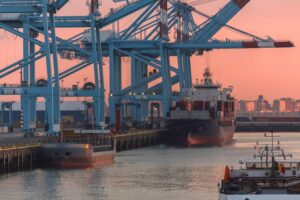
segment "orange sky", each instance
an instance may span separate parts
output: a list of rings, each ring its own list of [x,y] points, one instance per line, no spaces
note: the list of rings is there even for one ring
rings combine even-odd
[[[275,39],[290,39],[297,47],[290,49],[268,49],[234,50],[216,50],[202,57],[193,57],[192,62],[193,80],[201,76],[202,71],[206,64],[210,65],[214,74],[214,79],[223,84],[223,86],[232,85],[234,88],[234,94],[237,99],[255,99],[260,94],[264,94],[266,98],[271,100],[282,97],[292,97],[300,99],[300,80],[299,76],[300,72],[300,48],[298,47],[300,43],[300,0],[252,0],[229,24],[259,36],[271,36]],[[10,37],[8,39],[6,34],[0,29],[0,43],[1,47],[0,60],[0,66],[1,68],[21,57],[22,53],[21,42]],[[61,13],[65,15],[71,15],[75,13],[79,15],[83,15],[87,13],[87,8],[85,5],[85,0],[71,0]],[[223,5],[226,0],[218,0],[217,2],[198,7],[198,9],[207,13],[213,13]],[[74,79],[83,82],[83,77],[87,76],[92,77],[91,70],[88,69],[75,75],[64,82],[64,86],[75,84]],[[239,39],[241,37],[225,30],[220,32],[217,37],[221,39],[226,37],[234,39]],[[18,72],[8,77],[0,80],[1,83],[17,83],[16,77],[20,77]],[[60,70],[64,69],[80,61],[68,61],[60,60]],[[45,68],[41,62],[37,68],[38,73],[37,77],[44,77]],[[106,0],[101,10],[103,13],[107,12],[107,8],[112,5],[111,1]],[[71,32],[77,31],[69,29],[66,31],[58,31],[59,36],[65,37]],[[125,74],[123,83],[129,83],[129,74]],[[108,71],[105,69],[106,81],[104,82],[108,83]]]

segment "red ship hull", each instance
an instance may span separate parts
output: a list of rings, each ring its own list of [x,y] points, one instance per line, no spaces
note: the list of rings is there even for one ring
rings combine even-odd
[[[233,140],[234,135],[235,131],[235,126],[231,125],[223,126],[214,121],[210,120],[176,120],[171,124],[170,133],[169,142],[170,144],[190,146],[213,145],[217,145],[219,146],[227,143]],[[177,124],[178,126],[174,125]]]
[[[83,168],[89,168],[105,166],[113,164],[114,160],[114,153],[112,152],[106,152],[105,154],[99,155],[94,155],[91,157],[82,157],[66,159],[67,158],[60,158],[48,160],[45,164],[45,167],[54,168],[68,169]]]
[[[234,132],[234,131],[224,134],[212,135],[188,135],[187,144],[188,146],[192,146],[209,145],[222,145],[227,143],[233,140]]]
[[[100,152],[93,152],[93,148],[89,145],[85,144],[49,144],[43,146],[42,150],[43,166],[50,168],[90,168],[94,167],[110,165],[114,162],[114,151],[111,149],[102,148]]]

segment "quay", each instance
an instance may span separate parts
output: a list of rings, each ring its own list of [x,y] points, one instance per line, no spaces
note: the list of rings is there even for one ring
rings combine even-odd
[[[38,144],[27,144],[15,146],[1,146],[0,149],[0,174],[6,174],[12,172],[16,172],[26,170],[30,170],[35,168],[39,166],[38,158],[39,156],[39,151],[41,147],[41,144],[37,143]]]
[[[117,152],[122,151],[144,147],[149,146],[155,145],[163,143],[163,136],[167,133],[167,129],[154,129],[156,130],[150,129],[152,130],[138,130],[132,131],[128,133],[125,133],[113,135],[113,139],[115,140],[116,150]]]
[[[44,136],[38,137],[24,137],[22,133],[0,134],[0,174],[6,174],[8,173],[34,169],[41,167],[41,148],[43,144],[57,143],[62,142],[66,143],[89,144],[96,148],[109,145],[113,147],[116,152],[125,151],[160,144],[164,143],[164,136],[168,133],[167,129],[148,129],[143,130],[131,130],[125,133],[105,134],[94,134],[90,133],[80,134],[75,134],[74,131],[65,131],[63,136],[51,137]]]

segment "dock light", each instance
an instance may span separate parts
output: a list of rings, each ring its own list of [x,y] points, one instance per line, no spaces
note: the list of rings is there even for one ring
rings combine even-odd
[[[141,94],[144,95],[144,92]]]
[[[111,98],[113,95],[111,92],[110,94]]]
[[[130,92],[129,94],[131,97],[132,93],[132,92]]]
[[[154,93],[153,91],[153,95],[156,95],[155,91]]]
[[[89,144],[86,144],[85,147],[85,149],[88,149],[89,148]]]
[[[136,94],[137,93],[132,94],[135,96]]]

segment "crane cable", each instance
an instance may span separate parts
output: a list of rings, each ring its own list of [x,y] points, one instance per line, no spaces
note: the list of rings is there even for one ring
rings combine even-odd
[[[193,6],[200,5],[208,3],[215,1],[218,1],[216,0],[188,0],[187,3]]]

